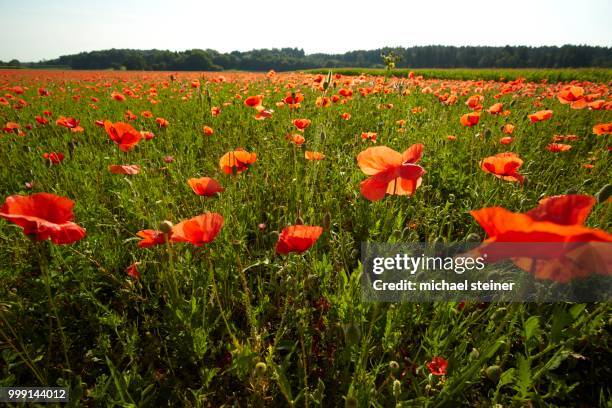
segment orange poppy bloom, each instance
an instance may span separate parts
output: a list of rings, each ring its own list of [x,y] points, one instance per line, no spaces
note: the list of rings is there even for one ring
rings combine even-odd
[[[549,279],[560,282],[567,282],[576,277],[584,277],[593,273],[610,274],[611,256],[607,246],[597,245],[597,242],[612,242],[612,235],[602,230],[587,228],[584,223],[596,201],[594,197],[583,195],[562,195],[542,199],[537,207],[525,213],[514,213],[500,207],[483,208],[470,213],[487,233],[488,237],[478,251],[487,253],[490,262],[508,258],[525,271],[533,272],[537,279]],[[487,245],[501,242],[518,243],[559,243],[544,250],[538,245],[503,246]],[[603,261],[603,268],[598,268],[598,259]]]
[[[558,143],[549,143],[546,148],[550,151],[553,152],[564,152],[569,150],[573,147],[571,145]]]
[[[231,174],[235,172],[239,174],[246,170],[252,164],[256,161],[257,157],[256,153],[250,153],[242,149],[237,149],[227,153],[221,157],[219,164],[220,168],[227,174]]]
[[[303,131],[308,127],[310,126],[311,122],[309,119],[296,119],[292,121],[293,124],[298,130]]]
[[[547,120],[551,118],[553,114],[553,110],[542,110],[528,115],[529,120],[530,119],[532,123],[534,123]]]
[[[218,107],[211,107],[211,114],[213,117],[217,117],[221,112],[221,109]]]
[[[326,157],[325,156],[324,154],[320,152],[310,151],[305,151],[305,158],[308,160],[314,160],[319,161],[317,160],[322,160]]]
[[[376,201],[384,198],[386,194],[399,195],[413,195],[422,182],[422,177],[425,171],[422,167],[416,164],[422,157],[423,144],[414,144],[401,154],[385,146],[371,147],[360,153],[357,158],[358,164],[362,171],[371,177],[361,182],[360,186],[361,194],[370,201]]]
[[[473,112],[462,115],[460,119],[460,123],[464,126],[466,126],[470,127],[478,124],[480,117],[480,112]]]
[[[16,133],[19,131],[20,127],[21,126],[17,123],[13,122],[7,122],[3,130],[6,133]]]
[[[56,120],[56,124],[70,129],[74,129],[79,127],[79,121],[74,118],[70,117],[65,117],[61,116]]]
[[[319,226],[296,225],[294,226],[290,226],[283,229],[279,237],[276,247],[276,254],[288,254],[292,252],[302,253],[311,248],[323,232],[323,228]]]
[[[169,121],[163,118],[158,117],[158,118],[155,119],[155,121],[161,129],[162,128],[167,128],[169,125]]]
[[[503,103],[495,103],[495,104],[488,108],[487,111],[488,112],[491,114],[498,114],[502,112],[503,108]]]
[[[297,134],[289,134],[285,136],[286,139],[291,141],[297,145],[300,146],[305,142],[305,140],[304,136]]]
[[[132,175],[139,174],[141,170],[140,166],[138,165],[109,165],[108,168],[109,172],[114,173],[112,174],[128,175]]]
[[[74,202],[67,198],[48,193],[38,193],[28,196],[15,195],[7,197],[3,205],[0,209],[0,216],[22,228],[24,233],[36,240],[45,240],[50,238],[54,244],[67,244],[75,242],[85,237],[86,233],[85,229],[73,222],[74,217],[73,210]]]
[[[351,116],[350,113],[346,112],[341,115],[342,119],[346,120],[350,120]]]
[[[244,104],[247,106],[251,107],[255,107],[261,105],[263,100],[263,95],[257,95],[253,96],[250,96],[244,100]]]
[[[362,140],[370,140],[374,143],[376,143],[377,137],[377,133],[373,132],[362,132],[361,136]]]
[[[138,246],[141,248],[146,248],[151,247],[157,245],[161,245],[166,243],[166,235],[161,231],[154,230],[150,229],[143,230],[139,231],[135,234],[143,239],[138,242]],[[172,234],[167,234],[170,236]]]
[[[151,118],[153,117],[153,113],[149,111],[142,111],[141,114],[141,116],[147,118]]]
[[[446,138],[447,140],[452,141],[456,141],[457,139],[458,138],[454,135],[447,135]]]
[[[584,88],[577,86],[565,86],[557,95],[558,100],[563,104],[570,104],[574,105],[578,101],[584,100]]]
[[[299,93],[288,93],[286,97],[283,100],[284,103],[290,105],[298,105],[304,100],[304,96],[303,94],[298,92]]]
[[[593,127],[593,133],[598,136],[603,135],[612,134],[612,123],[600,123],[602,124],[598,124]]]
[[[204,134],[206,135],[210,135],[214,134],[214,130],[210,127],[208,126],[204,126],[203,129]]]
[[[507,145],[511,144],[514,140],[514,138],[507,136],[508,137],[503,137],[500,139],[500,143],[504,145]]]
[[[481,161],[480,166],[485,172],[490,173],[503,180],[516,182],[517,181],[523,183],[524,177],[517,172],[518,168],[523,164],[523,160],[521,160],[517,154],[510,152],[506,152],[504,153],[500,153],[496,155],[488,157]]]
[[[172,228],[171,242],[188,242],[196,246],[201,246],[214,240],[222,228],[224,221],[223,216],[217,213],[206,212],[208,213],[203,214],[181,222]]]
[[[203,177],[201,178],[191,178],[187,181],[189,185],[192,189],[195,194],[202,196],[213,196],[216,194],[225,191],[221,184],[217,181],[211,178],[207,177]]]
[[[260,106],[259,108],[256,108],[258,111],[254,118],[257,120],[264,120],[268,118],[271,118],[273,113],[273,110],[269,109],[258,109],[260,108],[264,108]]]
[[[511,134],[514,132],[515,128],[515,126],[511,124],[505,124],[502,128],[502,132],[506,134]]]
[[[104,122],[105,129],[110,139],[117,144],[120,150],[126,152],[134,148],[138,143],[142,137],[141,133],[137,131],[130,125],[126,123],[120,122],[113,123],[108,120]]]
[[[466,102],[466,105],[470,108],[474,110],[481,110],[482,108],[481,104],[479,103],[485,99],[482,95],[473,95],[468,98]]]

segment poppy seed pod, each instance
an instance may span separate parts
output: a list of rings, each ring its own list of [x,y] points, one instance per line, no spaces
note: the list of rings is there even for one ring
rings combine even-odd
[[[167,220],[165,220],[160,223],[159,228],[163,233],[167,234],[171,232],[173,227],[174,226],[172,222]]]
[[[493,366],[490,366],[485,369],[485,373],[486,377],[494,383],[498,382],[502,372],[501,367],[496,365],[491,365]]]
[[[267,365],[263,362],[258,362],[255,367],[255,372],[258,376],[262,376],[266,374],[267,369]]]

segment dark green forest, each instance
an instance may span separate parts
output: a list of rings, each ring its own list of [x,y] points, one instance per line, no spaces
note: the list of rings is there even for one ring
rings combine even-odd
[[[366,68],[384,67],[381,55],[392,53],[399,58],[396,63],[397,68],[566,68],[589,67],[612,67],[612,48],[581,45],[548,46],[542,47],[514,46],[497,47],[483,46],[470,46],[462,47],[433,45],[406,48],[402,47],[352,51],[341,54],[306,54],[301,48],[263,49],[241,52],[220,53],[214,50],[193,49],[184,51],[116,49],[80,53],[34,63],[21,63],[15,60],[0,65],[17,67],[46,68],[54,66],[75,69],[177,70],[234,70],[265,71],[271,69],[279,71],[299,70],[313,68],[359,67]]]

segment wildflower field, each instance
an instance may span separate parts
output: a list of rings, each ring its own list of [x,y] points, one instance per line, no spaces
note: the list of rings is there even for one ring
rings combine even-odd
[[[303,73],[202,73],[0,70],[0,386],[59,386],[70,388],[70,406],[176,407],[261,406],[320,407],[609,406],[612,395],[612,309],[609,303],[482,303],[478,302],[376,303],[361,301],[360,243],[499,241],[538,242],[612,242],[611,176],[612,78],[590,83],[578,76],[571,82],[511,80],[439,79],[412,73],[400,76]],[[576,268],[561,272],[544,267],[533,271],[538,279],[562,283],[587,277],[592,271]]]

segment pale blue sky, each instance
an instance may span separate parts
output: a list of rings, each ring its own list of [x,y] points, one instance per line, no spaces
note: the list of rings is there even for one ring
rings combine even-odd
[[[612,0],[473,0],[467,1],[435,0],[402,1],[380,0],[354,1],[310,0],[306,1],[290,0],[209,1],[183,0],[170,1],[152,0],[143,1],[115,0],[0,0],[2,31],[0,39],[0,60],[18,59],[22,61],[36,61],[76,52],[112,48],[168,49],[211,48],[223,52],[258,48],[289,47],[303,48],[306,52],[341,52],[357,49],[372,49],[384,46],[404,46],[438,44],[449,45],[544,45],[582,44],[612,46]]]

